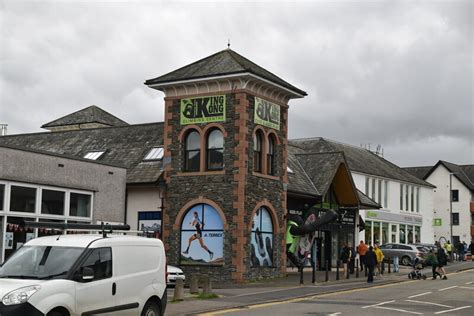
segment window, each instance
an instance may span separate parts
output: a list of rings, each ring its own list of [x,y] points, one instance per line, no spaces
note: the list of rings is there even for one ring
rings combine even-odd
[[[222,132],[217,129],[213,129],[209,134],[207,140],[207,170],[222,170],[223,166],[224,138]]]
[[[397,236],[397,225],[393,225],[392,223],[391,228],[391,241],[392,243],[396,243],[397,241],[396,242]]]
[[[399,243],[405,244],[406,242],[406,226],[404,225],[400,225],[399,228]]]
[[[415,239],[414,242],[416,243],[420,243],[421,241],[421,227],[419,226],[415,226],[415,236],[414,234]]]
[[[157,160],[161,160],[163,157],[164,149],[161,147],[154,147],[150,149],[146,155],[143,160],[146,161]]]
[[[382,201],[382,180],[378,180],[378,194],[377,201],[380,205]]]
[[[416,212],[420,213],[420,187],[417,187],[416,190]]]
[[[372,178],[372,185],[371,198],[375,201],[376,183],[376,179],[374,178]]]
[[[459,200],[459,190],[451,190],[451,194],[452,202],[458,202]]]
[[[10,195],[10,211],[15,212],[25,212],[34,213],[36,208],[36,192],[37,192],[36,188],[16,186],[12,184]]]
[[[79,269],[81,273],[84,268],[90,268],[94,270],[94,277],[93,281],[109,278],[112,276],[112,259],[111,248],[97,248],[92,250],[86,260]]]
[[[459,225],[459,213],[452,213],[452,225],[457,225],[455,226]]]
[[[96,160],[100,158],[105,152],[106,151],[91,151],[85,154],[84,157],[85,159]]]
[[[251,241],[251,266],[265,266],[267,267],[272,266],[273,258],[273,226],[270,214],[268,210],[264,207],[259,208],[254,216],[252,224]]]
[[[4,209],[4,202],[5,186],[4,184],[0,184],[0,211],[3,211]]]
[[[223,254],[223,240],[224,238],[223,223],[219,213],[215,208],[207,204],[196,204],[188,210],[181,224],[181,253],[180,264],[183,265],[189,264],[194,265],[221,265],[224,263]]]
[[[44,189],[42,190],[41,213],[43,214],[64,215],[65,192],[53,190]]]
[[[69,216],[86,217],[90,217],[91,205],[91,195],[85,194],[75,193],[71,193],[70,196],[70,209]]]
[[[270,175],[275,175],[275,140],[273,136],[274,135],[270,135],[268,139],[267,158],[267,173]]]
[[[411,186],[411,198],[410,196],[411,201],[410,208],[411,212],[414,212],[414,193],[415,189],[414,186]]]
[[[383,206],[386,208],[388,208],[388,181],[386,180],[384,180],[384,189],[383,202]]]
[[[371,245],[372,243],[372,221],[366,220],[365,223],[365,242],[367,245]]]
[[[254,165],[254,169],[252,169],[256,172],[262,172],[262,141],[263,139],[261,131],[258,130],[254,135],[254,151],[253,155]]]
[[[197,131],[193,130],[193,131],[189,132],[185,140],[185,171],[200,171],[200,136]]]
[[[399,200],[400,204],[400,210],[403,210],[403,184],[400,184],[400,202]]]
[[[409,186],[407,185],[405,185],[405,210],[408,211],[409,209]]]
[[[365,193],[368,197],[369,195],[369,183],[370,179],[371,178],[367,177],[365,179]]]

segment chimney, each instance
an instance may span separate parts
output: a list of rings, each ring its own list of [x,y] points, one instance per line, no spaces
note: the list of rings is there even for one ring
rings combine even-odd
[[[8,124],[0,124],[0,136],[4,136],[7,135],[7,128]]]

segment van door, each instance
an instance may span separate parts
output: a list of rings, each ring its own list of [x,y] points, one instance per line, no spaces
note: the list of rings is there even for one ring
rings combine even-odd
[[[79,276],[85,268],[91,268],[94,272],[93,280],[79,280],[75,283],[76,289],[76,312],[81,315],[91,315],[95,314],[108,315],[113,315],[116,307],[114,288],[114,281],[112,277],[113,273],[112,268],[112,250],[108,247],[93,249],[85,260],[78,269]]]

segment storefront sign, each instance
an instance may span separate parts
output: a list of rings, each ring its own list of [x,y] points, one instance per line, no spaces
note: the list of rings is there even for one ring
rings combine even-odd
[[[193,124],[200,123],[221,122],[225,121],[226,107],[226,99],[225,95],[220,95],[216,96],[210,96],[187,99],[181,99],[180,114],[180,121],[181,125]]]
[[[280,130],[280,106],[257,97],[255,97],[255,101],[254,122],[257,124],[265,126],[276,130]]]
[[[440,218],[437,218],[433,219],[433,226],[442,226],[442,219]]]
[[[422,216],[412,216],[410,215],[393,213],[381,211],[366,211],[366,218],[370,218],[387,221],[403,223],[410,224],[421,224],[422,222]]]
[[[370,218],[377,218],[377,212],[371,211],[367,211],[367,217]]]

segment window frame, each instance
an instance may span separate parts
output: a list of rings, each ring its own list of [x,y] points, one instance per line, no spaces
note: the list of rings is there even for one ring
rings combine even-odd
[[[143,161],[158,161],[163,159],[164,152],[164,148],[161,146],[154,146],[149,149],[147,153],[143,159]]]
[[[267,151],[266,155],[267,173],[269,175],[274,176],[276,175],[275,170],[276,172],[275,164],[276,142],[275,137],[272,133],[268,135],[267,140]]]
[[[185,172],[197,172],[201,171],[201,163],[202,139],[201,134],[198,130],[194,129],[190,129],[190,130],[186,132],[184,139],[183,145],[184,153],[183,157],[184,163],[183,168]],[[188,149],[188,145],[189,141],[188,141],[192,134],[194,134],[195,133],[198,137],[198,145],[197,149]],[[198,168],[192,168],[192,170],[189,166],[189,154],[192,153],[197,153],[198,160],[197,167]]]
[[[83,157],[85,159],[91,160],[94,161],[100,160],[103,155],[105,154],[106,150],[90,150],[92,151],[88,151]]]
[[[268,207],[264,206],[260,206],[257,210],[253,215],[252,219],[252,223],[253,223],[256,216],[257,216],[257,212],[261,212],[262,215],[264,210],[265,211],[266,211],[270,220],[272,226],[272,230],[271,232],[267,231],[263,231],[262,228],[263,217],[264,216],[260,215],[260,220],[259,227],[253,227],[253,225],[250,232],[250,236],[251,242],[254,238],[254,235],[257,234],[257,229],[259,229],[260,234],[272,235],[271,236],[271,245],[274,250],[275,243],[274,245],[275,231],[275,225],[274,220],[272,216],[271,210]],[[274,267],[274,251],[273,253],[273,257],[270,258],[270,254],[268,254],[271,261],[270,265],[268,267]],[[251,267],[267,267],[265,266],[261,265],[257,266],[253,266],[251,262]]]
[[[452,212],[452,225],[455,226],[459,226],[460,224],[460,218],[459,214],[461,213],[458,212]]]
[[[262,160],[263,151],[264,137],[263,132],[259,129],[257,129],[254,134],[253,137],[253,171],[258,173],[262,173],[263,171],[263,158]]]
[[[213,129],[209,130],[206,136],[206,170],[209,171],[223,170],[224,168],[224,156],[225,140],[224,133],[218,128],[211,128]],[[211,134],[215,133],[216,132],[220,133],[220,134],[222,141],[222,147],[212,148],[209,147]],[[219,152],[219,150],[222,154],[222,161],[220,161],[220,166],[212,167],[211,166],[211,153],[214,152]]]
[[[75,280],[81,283],[88,283],[103,280],[109,279],[113,277],[113,269],[114,271],[113,264],[113,256],[112,247],[109,246],[107,247],[89,248],[90,250],[84,257],[75,271],[74,276],[79,275],[77,274],[82,275],[81,270],[84,266],[84,265],[90,257],[94,252],[95,251],[103,250],[104,249],[108,249],[110,254],[110,276],[108,276],[101,278],[95,278],[91,280],[82,280],[82,278],[77,279]]]

